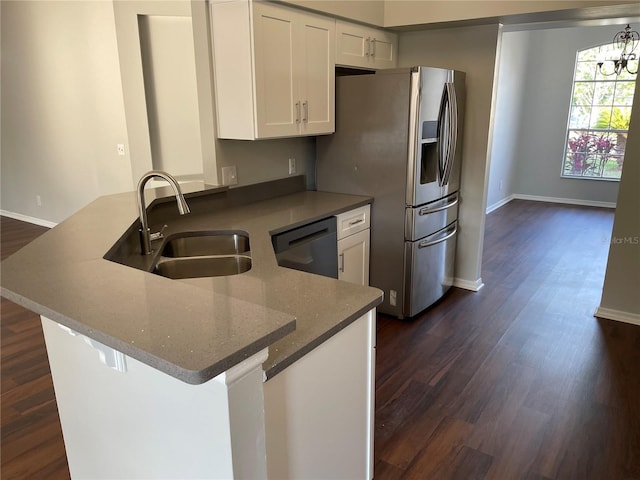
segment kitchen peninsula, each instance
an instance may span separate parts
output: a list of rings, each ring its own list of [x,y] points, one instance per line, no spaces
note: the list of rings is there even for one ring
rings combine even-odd
[[[170,192],[160,188],[147,212],[154,232],[166,223],[165,237],[183,230],[222,229],[247,232],[250,242],[252,269],[239,275],[173,280],[103,258],[121,243],[124,234],[138,227],[134,192],[99,198],[2,263],[2,295],[42,315],[44,329],[71,474],[78,478],[257,478],[327,474],[315,468],[339,468],[347,476],[370,477],[372,456],[373,348],[375,340],[375,308],[383,297],[379,290],[279,267],[272,247],[271,235],[371,203],[368,197],[305,191],[303,178],[292,178],[233,189],[198,189],[184,192],[193,213],[179,218]]]

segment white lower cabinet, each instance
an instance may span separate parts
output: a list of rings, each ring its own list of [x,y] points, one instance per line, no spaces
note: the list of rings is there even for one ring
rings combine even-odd
[[[373,475],[373,458],[376,310],[372,309],[308,353],[267,382],[263,381],[262,363],[268,358],[267,348],[204,384],[190,385],[85,337],[44,317],[42,321],[69,466],[72,478],[111,479],[221,478],[230,479],[371,479]],[[124,357],[118,368],[105,366],[109,352]]]
[[[337,215],[338,261],[338,279],[349,282],[367,286],[369,285],[370,228],[370,204],[356,209]]]
[[[370,241],[370,230],[366,229],[355,234],[349,236],[338,241],[338,279],[366,286],[369,284],[369,263]]]
[[[333,478],[356,479],[371,479],[373,474],[374,377],[375,371],[375,309],[370,311],[264,384],[266,446],[268,479],[326,479]]]
[[[262,364],[268,356],[267,348],[201,385],[188,384],[64,327],[60,327],[55,321],[42,317],[43,329],[71,478],[100,480],[127,479],[149,480],[156,479],[267,479],[267,471],[265,457],[264,389]],[[108,361],[115,357],[123,357],[115,365]]]

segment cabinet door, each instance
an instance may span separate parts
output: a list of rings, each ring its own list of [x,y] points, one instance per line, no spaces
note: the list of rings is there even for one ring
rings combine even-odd
[[[366,229],[355,234],[344,238],[338,241],[338,279],[362,285],[369,285],[369,262],[370,240],[370,230]]]
[[[299,67],[299,77],[301,118],[300,126],[302,134],[310,135],[334,132],[335,60],[335,22],[319,16],[307,14],[300,14],[299,29],[301,50],[297,63]]]
[[[268,479],[373,479],[373,447],[376,315],[374,309],[343,329],[264,384],[264,406]]]
[[[370,30],[361,26],[341,21],[336,21],[336,63],[340,65],[351,66],[357,66],[365,68],[370,67],[369,54],[371,37]]]
[[[268,2],[228,1],[224,2],[210,2],[212,27],[218,132],[219,138],[248,139],[288,137],[334,133],[335,67],[335,20],[322,16],[303,12]]]
[[[336,63],[340,65],[367,68],[392,68],[396,66],[397,37],[395,34],[342,21],[336,21]]]
[[[295,67],[296,45],[296,13],[290,10],[256,2],[253,7],[255,62],[255,105],[256,113],[255,117],[257,136],[261,138],[297,135],[299,128],[300,118],[298,114],[298,90]]]
[[[396,59],[397,41],[397,35],[382,31],[376,31],[371,40],[371,46],[370,57],[373,61],[375,68],[391,68],[395,67],[397,63]]]

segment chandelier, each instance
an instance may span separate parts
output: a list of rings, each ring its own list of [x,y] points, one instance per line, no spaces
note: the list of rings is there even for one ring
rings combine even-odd
[[[619,58],[600,61],[597,64],[599,69],[602,74],[607,76],[615,74],[616,76],[621,74],[625,70],[632,75],[638,72],[637,64],[635,72],[630,70],[630,62],[638,59],[635,53],[633,53],[640,39],[640,34],[636,31],[632,31],[628,23],[624,30],[617,33],[613,40],[613,45],[620,50],[620,54]],[[605,62],[613,62],[613,70],[611,71],[604,66]]]

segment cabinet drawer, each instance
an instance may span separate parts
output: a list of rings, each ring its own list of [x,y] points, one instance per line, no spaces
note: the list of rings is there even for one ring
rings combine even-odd
[[[405,239],[411,241],[416,241],[441,229],[458,219],[458,194],[457,192],[440,200],[416,207],[406,207],[405,230]]]
[[[336,214],[337,224],[337,238],[340,239],[364,230],[370,228],[370,205],[365,205],[365,206],[337,215]]]

